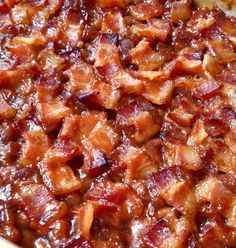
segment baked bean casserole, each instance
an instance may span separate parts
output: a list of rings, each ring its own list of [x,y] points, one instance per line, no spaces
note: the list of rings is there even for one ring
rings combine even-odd
[[[0,236],[24,248],[127,248],[236,248],[236,19],[227,15],[219,9],[196,8],[191,0],[5,0],[0,2]]]

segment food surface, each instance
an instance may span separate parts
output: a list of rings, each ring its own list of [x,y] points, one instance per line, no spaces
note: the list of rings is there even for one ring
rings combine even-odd
[[[191,1],[155,0],[6,0],[0,2],[0,236],[25,248],[209,248],[236,247],[236,20],[218,9],[196,8]]]

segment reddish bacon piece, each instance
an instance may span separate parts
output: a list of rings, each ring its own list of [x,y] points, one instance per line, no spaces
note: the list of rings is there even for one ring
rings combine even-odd
[[[117,33],[121,34],[125,34],[127,30],[127,28],[124,21],[124,18],[123,18],[121,13],[120,12],[116,12],[112,13],[111,12],[107,12],[104,17],[102,25],[101,30],[103,33],[111,33],[115,34]]]
[[[216,40],[212,40],[207,43],[207,45],[209,49],[213,56],[215,56],[218,62],[225,64],[229,63],[227,62],[232,62],[236,60],[236,54],[231,48],[224,44],[224,41],[220,39]]]
[[[164,11],[164,8],[160,0],[151,0],[151,1],[139,3],[139,4],[132,6],[131,6],[130,10],[132,15],[138,20],[147,20],[152,18],[157,17],[162,15]]]
[[[150,37],[155,38],[161,41],[165,41],[167,39],[171,32],[171,26],[169,22],[165,20],[159,19],[150,19],[152,20],[148,20],[147,24],[137,24],[132,26],[131,31],[134,34],[138,36]]]
[[[81,188],[81,183],[79,179],[75,176],[73,171],[72,170],[69,166],[65,164],[59,163],[56,161],[43,161],[40,165],[40,171],[43,178],[44,183],[46,184],[55,195],[61,195],[66,194],[72,192]]]
[[[50,145],[49,140],[47,136],[44,131],[40,130],[35,131],[31,130],[33,131],[28,131],[25,135],[25,144],[23,147],[21,159],[21,164],[29,164],[31,163],[35,165],[40,161],[41,161]]]
[[[195,88],[194,92],[194,96],[200,99],[204,100],[208,100],[213,97],[218,93],[221,86],[221,84],[216,81],[204,81],[196,88]]]
[[[152,49],[148,41],[143,40],[139,42],[139,43],[135,48],[131,49],[130,54],[131,54],[132,62],[133,64],[137,65],[140,70],[149,71],[155,70],[162,66],[165,61],[165,57],[164,57],[160,54]]]
[[[54,101],[56,102],[46,103],[41,103],[38,108],[41,119],[41,120],[45,126],[46,130],[50,131],[56,127],[60,120],[71,113],[71,109],[65,106],[62,102],[58,101]],[[53,122],[53,126],[52,124]]]
[[[180,21],[187,21],[191,14],[190,3],[188,1],[184,0],[181,1],[177,1],[173,2],[172,6],[171,7],[171,13],[170,11],[172,21],[175,23],[178,23]]]
[[[169,165],[182,165],[189,169],[196,170],[200,169],[201,167],[202,160],[198,153],[198,152],[194,146],[187,146],[181,145],[169,144],[165,146],[164,154],[166,161]]]
[[[62,217],[66,213],[66,209],[64,204],[56,200],[52,194],[44,185],[40,184],[27,184],[25,185],[21,185],[19,189],[20,200],[25,208],[28,215],[29,215],[31,227],[36,229],[38,228],[42,228],[53,223],[56,220]]]

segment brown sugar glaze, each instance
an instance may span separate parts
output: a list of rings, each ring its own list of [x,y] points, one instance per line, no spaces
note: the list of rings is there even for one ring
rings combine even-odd
[[[195,9],[191,1],[153,0],[21,0],[6,0],[0,2],[0,235],[5,238],[23,247],[48,248],[127,248],[211,248],[236,247],[236,25],[236,21],[219,10]]]

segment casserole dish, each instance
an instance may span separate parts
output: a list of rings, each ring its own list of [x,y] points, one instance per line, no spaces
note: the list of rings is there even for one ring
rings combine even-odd
[[[49,248],[98,248],[145,248],[234,247],[236,243],[236,103],[236,37],[235,2],[206,2],[207,9],[200,0],[195,2],[199,9],[189,0],[176,1],[172,0],[39,0],[7,0],[0,4],[0,236],[22,247]],[[8,247],[9,243],[1,240],[3,247]]]

